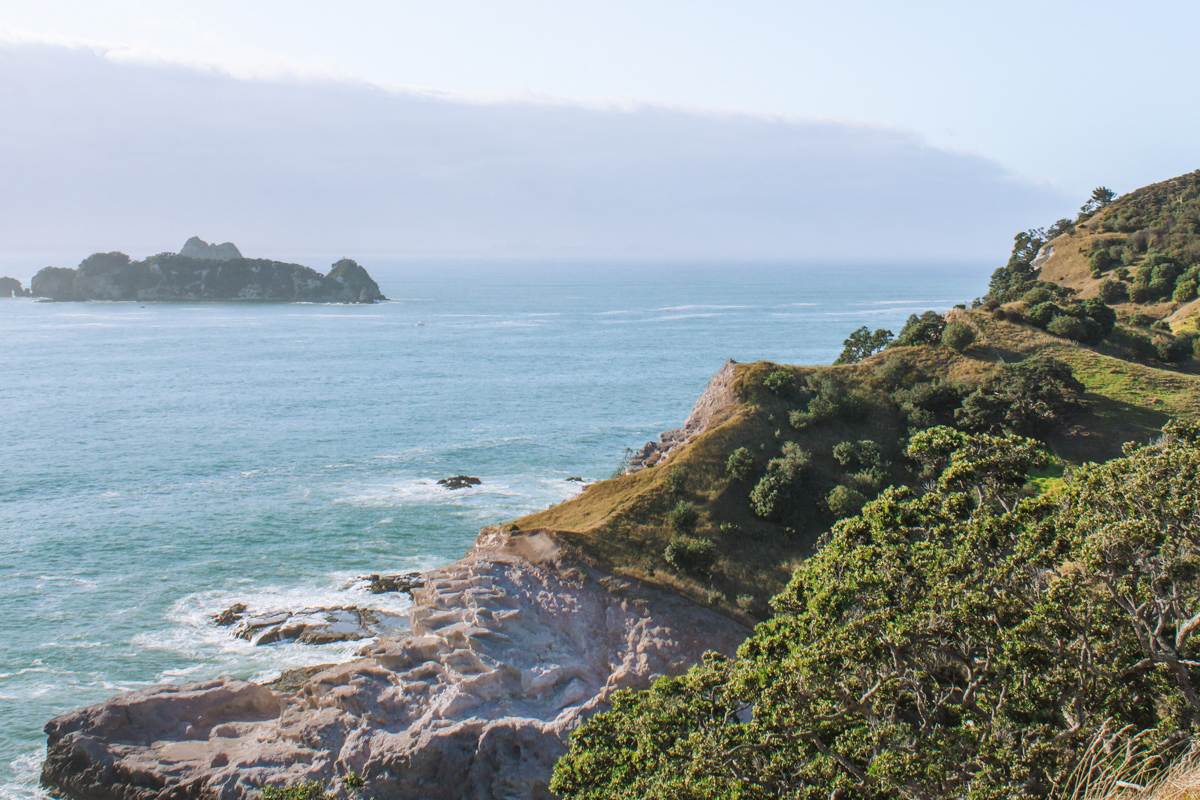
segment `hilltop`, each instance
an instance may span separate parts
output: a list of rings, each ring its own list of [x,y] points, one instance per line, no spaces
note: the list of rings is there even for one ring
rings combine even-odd
[[[161,253],[137,262],[122,252],[95,253],[83,260],[77,268],[45,267],[32,278],[30,289],[32,296],[61,301],[109,300],[166,301],[243,301],[371,303],[386,299],[366,270],[351,259],[343,259],[335,263],[326,276],[304,265],[260,259],[245,258],[233,243],[211,244],[192,236],[178,253]]]

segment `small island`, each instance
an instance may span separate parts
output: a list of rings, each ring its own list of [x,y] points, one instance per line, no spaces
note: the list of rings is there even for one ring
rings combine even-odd
[[[236,301],[370,303],[386,300],[378,285],[364,268],[351,259],[340,259],[326,275],[300,264],[244,257],[234,243],[210,244],[197,237],[190,237],[179,253],[160,253],[136,262],[122,252],[95,253],[83,260],[77,268],[45,267],[32,278],[30,292],[35,297],[58,301]]]
[[[30,291],[24,288],[19,280],[9,277],[0,277],[0,298],[26,297],[30,295]]]

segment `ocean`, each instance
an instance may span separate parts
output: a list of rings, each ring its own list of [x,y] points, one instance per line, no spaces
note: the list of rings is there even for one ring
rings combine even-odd
[[[681,423],[708,378],[727,359],[828,364],[848,332],[860,325],[898,329],[909,314],[966,301],[985,290],[988,264],[796,264],[646,265],[399,262],[367,265],[391,301],[377,305],[60,303],[0,299],[0,791],[0,800],[35,797],[46,719],[128,689],[226,674],[264,678],[290,667],[349,658],[362,644],[252,646],[210,623],[210,615],[239,600],[256,610],[361,602],[403,610],[407,599],[345,587],[359,574],[426,569],[458,558],[482,526],[561,502],[580,489],[566,478],[603,479],[618,469],[624,452]],[[451,492],[435,480],[460,472],[481,477],[481,487]]]

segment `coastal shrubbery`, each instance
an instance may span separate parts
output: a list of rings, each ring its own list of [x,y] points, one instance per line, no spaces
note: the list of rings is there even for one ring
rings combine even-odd
[[[1054,335],[1089,344],[1097,344],[1111,333],[1116,323],[1116,313],[1102,300],[1094,298],[1060,304],[1052,300],[1045,300],[1026,307],[1025,318],[1028,322]]]
[[[769,461],[765,473],[752,490],[749,498],[751,508],[756,515],[765,519],[778,520],[786,516],[799,493],[811,462],[811,454],[794,442],[787,442],[783,445],[781,455]]]
[[[1081,408],[1084,387],[1074,376],[1069,366],[1050,357],[1034,357],[1021,362],[1004,366],[970,393],[954,413],[956,423],[966,430],[980,432],[1005,432],[1040,437],[1051,431],[1071,414]]]
[[[913,436],[908,452],[930,477],[927,491],[893,487],[833,528],[821,549],[800,566],[788,587],[772,603],[776,616],[760,624],[733,660],[713,655],[681,676],[661,679],[648,690],[617,692],[610,708],[579,727],[555,770],[551,789],[564,800],[657,799],[690,800],[845,797],[1014,800],[1049,795],[1065,781],[1098,732],[1126,727],[1163,746],[1188,738],[1200,717],[1200,626],[1193,615],[1200,604],[1200,449],[1195,426],[1172,424],[1157,444],[1131,449],[1125,457],[1072,472],[1052,495],[1022,500],[1022,483],[1047,458],[1036,441],[1011,435],[968,434],[938,427]]]

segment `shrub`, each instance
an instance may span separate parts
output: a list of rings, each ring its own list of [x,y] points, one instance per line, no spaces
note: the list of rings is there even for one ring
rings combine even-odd
[[[686,488],[686,475],[682,466],[675,465],[668,468],[664,480],[664,486],[669,494],[676,495],[683,494]]]
[[[1032,324],[1041,328],[1045,328],[1052,319],[1065,313],[1062,308],[1052,301],[1047,301],[1028,308],[1025,314],[1026,319]]]
[[[775,395],[784,396],[791,394],[795,388],[795,381],[793,373],[789,370],[783,369],[775,369],[770,372],[764,377],[762,382],[764,387]]]
[[[763,476],[751,491],[750,498],[751,509],[756,515],[765,519],[779,520],[786,516],[810,464],[811,456],[794,442],[788,442],[784,444],[781,456],[771,459]]]
[[[284,787],[263,787],[259,796],[261,800],[332,800],[335,795],[326,791],[322,785],[315,781],[307,781],[301,783],[291,784]]]
[[[1163,362],[1177,363],[1185,360],[1192,356],[1192,342],[1190,338],[1180,336],[1180,337],[1165,336],[1154,341],[1154,344],[1157,358]]]
[[[918,315],[914,314],[909,317],[904,327],[894,342],[899,345],[939,344],[945,324],[944,318],[934,311],[930,310]]]
[[[739,609],[748,614],[753,613],[757,604],[753,595],[747,594],[739,594],[736,599],[736,604]]]
[[[1050,357],[1035,356],[1018,363],[1003,366],[970,394],[955,413],[956,422],[968,430],[987,432],[1002,431],[1025,435],[1038,435],[1049,431],[1081,406],[1084,387],[1073,375],[1069,366]]]
[[[843,485],[837,485],[826,495],[826,505],[834,517],[839,519],[857,514],[862,508],[866,501],[866,497],[856,489]]]
[[[1101,282],[1099,289],[1099,297],[1104,302],[1110,304],[1126,302],[1129,298],[1128,289],[1126,285],[1121,281],[1108,278]]]
[[[1044,286],[1035,286],[1022,295],[1021,300],[1025,305],[1030,307],[1045,302],[1052,301],[1055,297],[1050,290]]]
[[[1197,280],[1194,278],[1186,278],[1180,280],[1176,285],[1172,296],[1172,300],[1180,303],[1189,301],[1193,299],[1197,296]]]
[[[869,439],[864,439],[856,442],[846,441],[840,442],[833,447],[832,456],[839,465],[849,468],[872,467],[879,467],[882,463],[882,452],[878,443]]]
[[[869,496],[874,496],[885,483],[887,479],[885,471],[880,467],[871,467],[848,474],[846,478],[848,485]]]
[[[679,534],[672,536],[663,552],[664,560],[678,571],[706,574],[711,568],[716,559],[716,551],[714,543],[707,539]]]
[[[733,480],[744,480],[750,476],[754,463],[753,455],[747,447],[739,447],[730,453],[726,461],[725,467],[726,475]]]
[[[1047,332],[1057,336],[1078,341],[1082,341],[1089,338],[1090,332],[1085,322],[1072,316],[1062,315],[1052,318],[1046,328]]]
[[[963,352],[975,341],[976,335],[973,329],[964,323],[953,322],[946,325],[941,336],[942,344],[958,352]]]
[[[672,529],[680,533],[692,533],[695,529],[700,516],[698,507],[689,501],[680,501],[669,510],[667,516],[667,522]]]

